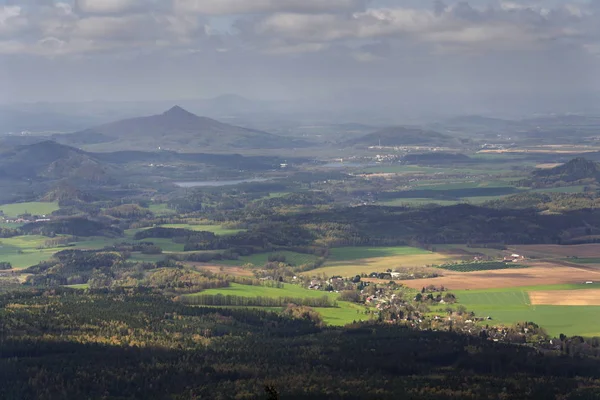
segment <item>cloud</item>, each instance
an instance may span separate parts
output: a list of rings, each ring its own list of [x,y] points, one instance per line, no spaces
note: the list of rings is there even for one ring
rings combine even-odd
[[[312,14],[293,12],[276,12],[255,20],[249,31],[248,23],[244,27],[249,37],[277,38],[293,43],[310,43],[349,42],[358,40],[387,39],[399,41],[409,41],[437,47],[478,49],[488,51],[513,47],[517,50],[528,48],[533,49],[547,46],[558,41],[565,41],[585,47],[599,41],[600,15],[588,8],[569,4],[551,9],[539,7],[527,7],[517,3],[502,3],[500,7],[477,8],[465,2],[459,2],[448,6],[438,1],[431,10],[399,7],[375,8],[349,13],[324,13]]]
[[[140,0],[75,0],[75,10],[78,12],[90,14],[120,14],[133,11],[137,11],[151,3]]]
[[[283,12],[293,12],[308,13],[323,12],[345,10],[354,10],[365,6],[366,0],[174,0],[174,8],[181,12],[192,12],[211,15],[240,14]]]

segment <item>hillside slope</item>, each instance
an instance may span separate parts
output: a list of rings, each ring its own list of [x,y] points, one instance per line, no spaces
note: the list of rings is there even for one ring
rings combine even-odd
[[[459,140],[447,135],[442,134],[438,132],[409,127],[388,127],[361,137],[344,142],[345,146],[356,146],[360,145],[369,146],[422,146],[445,147],[459,147],[461,143]]]
[[[107,183],[110,179],[110,168],[105,164],[92,157],[91,155],[80,150],[51,141],[45,141],[30,145],[20,146],[4,150],[0,155],[0,177],[7,179],[50,180],[65,179],[71,179],[97,183]]]
[[[208,118],[195,115],[178,106],[176,106],[161,114],[144,117],[126,119],[67,135],[56,135],[54,139],[65,144],[82,146],[103,144],[103,146],[121,150],[126,149],[146,150],[159,148],[186,152],[195,149],[211,149],[226,150],[266,148],[270,149],[281,148],[306,147],[307,143],[271,134],[266,132],[244,128],[227,124]]]

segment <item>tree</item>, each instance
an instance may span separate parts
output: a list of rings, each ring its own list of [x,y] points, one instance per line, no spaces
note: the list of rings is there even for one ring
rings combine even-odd
[[[11,270],[12,268],[12,266],[10,262],[0,262],[0,270]]]
[[[266,385],[265,386],[265,392],[267,395],[267,400],[279,400],[280,398],[279,393],[275,387],[274,385],[268,384]]]

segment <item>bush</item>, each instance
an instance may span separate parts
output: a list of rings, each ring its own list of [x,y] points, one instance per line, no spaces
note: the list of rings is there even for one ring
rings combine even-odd
[[[12,268],[12,267],[11,263],[7,262],[0,262],[0,270],[11,270]]]

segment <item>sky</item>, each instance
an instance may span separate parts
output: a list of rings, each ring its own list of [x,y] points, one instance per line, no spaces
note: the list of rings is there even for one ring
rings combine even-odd
[[[473,0],[469,1],[387,0],[0,0],[0,103],[108,100],[150,100],[204,98],[231,92],[254,99],[359,102],[364,98],[379,98],[387,102],[437,104],[462,102],[468,104],[556,99],[565,103],[600,91],[600,0]]]

